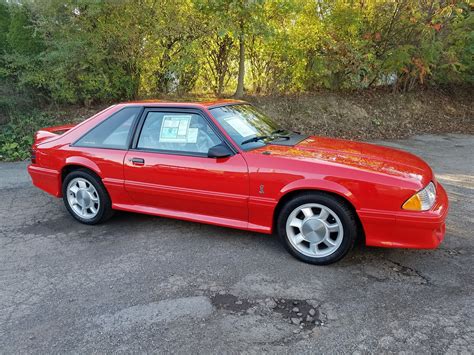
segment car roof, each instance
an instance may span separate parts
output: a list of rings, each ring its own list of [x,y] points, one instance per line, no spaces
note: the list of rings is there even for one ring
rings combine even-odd
[[[155,106],[178,107],[203,108],[210,108],[228,105],[241,104],[246,103],[245,101],[229,99],[225,99],[206,101],[182,102],[177,101],[173,101],[159,100],[152,99],[150,100],[144,100],[125,102],[118,104],[124,106],[133,106],[137,105],[148,106],[152,107]]]

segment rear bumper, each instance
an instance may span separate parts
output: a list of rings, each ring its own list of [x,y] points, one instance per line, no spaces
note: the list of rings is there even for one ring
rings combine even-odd
[[[438,247],[444,238],[446,228],[445,223],[448,212],[449,206],[448,198],[446,192],[441,184],[437,184],[437,201],[431,210],[423,212],[401,211],[396,213],[361,211],[360,216],[366,236],[366,244],[370,246],[397,248],[405,248],[432,249]]]
[[[33,184],[37,187],[57,197],[62,197],[61,188],[61,175],[59,171],[38,166],[34,164],[30,164],[28,167],[28,172],[32,179]]]

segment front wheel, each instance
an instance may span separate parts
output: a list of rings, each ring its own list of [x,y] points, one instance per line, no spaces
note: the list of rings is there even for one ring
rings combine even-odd
[[[67,175],[63,182],[62,188],[63,198],[66,208],[75,219],[82,223],[91,225],[100,223],[110,218],[113,213],[110,198],[100,179],[93,174],[86,170],[80,169],[72,172]]]
[[[324,265],[336,262],[345,256],[352,247],[357,235],[357,223],[354,211],[343,199],[326,193],[315,192],[300,195],[284,205],[279,215],[277,223],[277,231],[284,245],[291,254],[302,261],[319,265]]]

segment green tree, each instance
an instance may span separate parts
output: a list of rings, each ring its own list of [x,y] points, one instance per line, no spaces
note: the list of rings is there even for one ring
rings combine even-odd
[[[389,1],[371,0],[350,1],[340,0],[110,0],[97,1],[85,0],[0,0],[0,85],[3,92],[33,96],[47,102],[88,104],[175,93],[212,92],[218,96],[234,93],[234,97],[241,97],[245,92],[266,93],[309,91],[325,88],[336,90],[367,88],[373,86],[389,86],[396,90],[407,91],[430,85],[474,84],[474,39],[472,5],[466,0],[453,1],[433,0],[414,1],[410,0]]]
[[[68,2],[55,0],[43,3],[35,3],[34,10],[40,15],[36,26],[46,40],[48,49],[42,57],[43,66],[47,68],[44,79],[53,99],[58,102],[80,102],[88,104],[94,101],[104,101],[122,99],[131,99],[137,96],[140,82],[141,56],[143,37],[142,17],[144,13],[140,9],[141,1],[131,3],[125,2],[104,1],[99,3],[86,0]]]
[[[10,14],[8,4],[4,1],[0,1],[0,55],[2,55],[6,52],[7,52],[9,48],[7,39],[10,25]]]
[[[281,17],[288,12],[291,2],[279,0],[272,1],[258,0],[195,0],[198,9],[203,12],[209,17],[213,18],[215,32],[219,37],[224,38],[227,36],[233,39],[233,42],[238,44],[238,64],[237,85],[234,96],[238,98],[242,97],[245,89],[246,55],[247,38],[254,36],[264,37],[271,33],[270,20],[273,18]]]
[[[204,57],[204,61],[207,73],[202,74],[209,80],[211,88],[215,95],[219,97],[222,96],[224,89],[228,84],[231,73],[231,56],[234,43],[232,37],[228,34],[221,35],[217,34],[207,36],[203,42],[203,49],[206,50]]]
[[[12,6],[11,11],[11,16],[7,35],[6,36],[8,45],[11,51],[26,56],[35,56],[42,52],[44,48],[43,42],[36,30],[33,23],[33,16],[28,7],[19,5],[17,6]]]

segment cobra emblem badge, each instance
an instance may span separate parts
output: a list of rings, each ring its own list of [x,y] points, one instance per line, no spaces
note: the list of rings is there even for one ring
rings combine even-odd
[[[262,185],[264,184],[260,185],[259,189],[259,193],[261,194],[264,194],[264,185]]]

